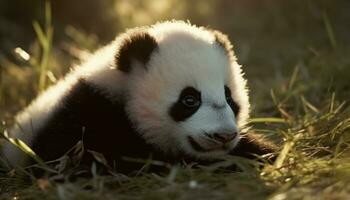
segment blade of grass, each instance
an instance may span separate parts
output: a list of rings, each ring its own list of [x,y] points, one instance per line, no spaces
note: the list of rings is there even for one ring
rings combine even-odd
[[[265,118],[251,118],[249,121],[249,123],[286,123],[285,119],[281,118],[267,117]]]
[[[51,21],[51,6],[49,1],[46,1],[45,8],[45,31],[44,33],[43,29],[37,21],[33,21],[33,27],[37,36],[39,42],[42,48],[42,52],[40,61],[39,72],[39,83],[38,88],[39,92],[43,91],[46,87],[47,83],[47,73],[49,65],[49,58],[51,50],[53,35],[54,30]]]
[[[308,108],[316,113],[319,113],[319,109],[318,109],[313,105],[302,95],[301,98],[301,100],[304,106]]]
[[[0,107],[2,105],[2,101],[3,91],[3,84],[2,82],[3,78],[2,80],[3,68],[1,64],[0,65]]]
[[[332,113],[334,112],[335,98],[335,93],[332,93],[330,105],[329,112]]]
[[[288,140],[290,141],[286,141],[284,145],[283,146],[283,147],[274,164],[274,167],[278,169],[279,168],[281,168],[284,162],[287,157],[288,154],[292,148],[295,144],[294,140]]]
[[[328,16],[326,12],[325,11],[322,15],[325,28],[326,28],[327,34],[331,45],[333,49],[336,49],[337,48],[337,44],[334,32],[330,21]]]
[[[293,87],[297,79],[299,73],[299,69],[300,69],[298,65],[297,65],[294,70],[290,80],[288,84],[288,90],[291,90]]]
[[[34,21],[33,23],[33,27],[36,34],[38,40],[40,44],[43,48],[45,47],[46,49],[47,41],[46,37],[38,21]]]
[[[47,166],[41,158],[26,144],[21,140],[16,138],[11,138],[5,130],[2,134],[3,137],[9,142],[13,145],[20,149],[22,151],[27,155],[31,157],[37,162],[41,165],[47,167]]]

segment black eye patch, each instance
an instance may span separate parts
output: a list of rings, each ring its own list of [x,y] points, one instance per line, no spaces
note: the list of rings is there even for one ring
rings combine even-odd
[[[240,109],[240,108],[237,103],[233,100],[231,95],[231,91],[229,87],[225,86],[225,94],[226,100],[229,105],[233,111],[236,117],[238,116]]]
[[[169,114],[172,118],[173,120],[178,122],[183,121],[190,117],[192,115],[198,110],[201,105],[201,94],[199,91],[192,87],[185,87],[181,92],[176,102],[170,107]]]

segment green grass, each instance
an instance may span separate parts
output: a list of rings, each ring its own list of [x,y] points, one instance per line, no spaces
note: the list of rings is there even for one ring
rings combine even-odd
[[[173,166],[168,174],[160,175],[149,173],[141,173],[137,176],[129,177],[117,174],[106,176],[96,174],[91,178],[80,178],[74,182],[66,180],[62,182],[62,177],[58,180],[57,176],[67,176],[60,174],[51,177],[39,179],[32,178],[24,182],[18,177],[9,175],[3,176],[0,182],[2,189],[7,189],[2,197],[17,196],[22,199],[65,199],[69,198],[84,199],[204,199],[327,199],[347,199],[350,194],[350,121],[348,114],[349,110],[331,100],[324,108],[319,108],[317,114],[313,109],[298,116],[289,115],[295,119],[287,120],[283,124],[279,123],[274,129],[271,123],[260,130],[266,133],[270,133],[284,138],[277,160],[272,164],[263,164],[261,168],[257,168],[250,161],[239,159],[228,160],[228,162],[236,163],[242,171],[237,172],[221,169],[216,166],[205,166],[195,169],[188,166]]]
[[[114,173],[110,175],[101,175],[96,170],[96,166],[91,166],[92,178],[81,177],[72,181],[76,172],[70,170],[74,162],[69,162],[63,157],[53,169],[52,164],[38,166],[50,169],[50,176],[38,179],[33,176],[30,169],[18,169],[9,171],[7,166],[0,173],[0,199],[161,199],[269,199],[273,200],[296,199],[350,199],[350,109],[348,99],[350,95],[350,64],[348,39],[339,31],[346,26],[335,20],[334,12],[329,12],[311,0],[306,4],[315,13],[322,13],[314,20],[301,9],[296,9],[297,14],[293,12],[286,12],[268,4],[269,12],[257,11],[253,14],[240,13],[231,15],[241,19],[225,25],[217,24],[230,34],[234,42],[239,61],[243,64],[251,91],[252,115],[250,122],[252,129],[274,140],[280,147],[277,160],[273,163],[260,163],[233,157],[222,163],[196,168],[189,166],[171,166],[169,173],[155,174],[142,171],[134,176],[127,176]],[[33,23],[37,39],[27,50],[19,49],[14,53],[17,59],[14,61],[0,53],[0,120],[4,122],[0,124],[0,133],[4,133],[6,127],[10,127],[15,113],[29,103],[38,92],[66,73],[69,67],[76,64],[98,46],[95,36],[88,35],[72,26],[66,27],[62,33],[65,37],[64,45],[52,42],[53,30],[49,5],[45,8],[46,20],[43,26],[38,22]],[[221,168],[229,164],[235,164],[240,168],[239,172]],[[297,15],[303,17],[306,24],[289,20]],[[209,18],[222,20],[217,11]],[[272,30],[265,29],[266,24],[273,24]],[[332,8],[336,4],[324,3]],[[77,143],[75,151],[82,147]],[[26,54],[30,55],[28,60]]]

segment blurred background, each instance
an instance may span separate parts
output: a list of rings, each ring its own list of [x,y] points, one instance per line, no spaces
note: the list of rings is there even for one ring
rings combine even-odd
[[[68,70],[88,57],[90,53],[107,43],[127,28],[143,25],[149,25],[158,21],[171,19],[188,20],[194,24],[217,29],[229,35],[240,63],[244,68],[251,93],[252,110],[254,116],[277,116],[275,97],[283,95],[285,109],[298,110],[298,101],[307,102],[316,109],[322,106],[329,97],[333,95],[340,101],[346,100],[350,95],[350,0],[292,0],[288,1],[272,0],[160,0],[55,0],[51,1],[31,0],[0,0],[0,120],[11,121],[14,114],[29,103],[43,89],[63,77]],[[288,99],[294,99],[289,104]]]

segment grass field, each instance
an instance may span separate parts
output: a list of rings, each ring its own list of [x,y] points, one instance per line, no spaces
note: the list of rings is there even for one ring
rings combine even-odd
[[[7,169],[3,166],[0,176],[0,199],[155,199],[269,199],[273,200],[296,199],[350,199],[350,109],[348,100],[350,96],[350,41],[348,35],[350,28],[348,22],[350,15],[346,11],[350,6],[342,1],[321,4],[321,6],[313,1],[307,3],[293,4],[292,8],[307,5],[309,10],[299,9],[293,12],[272,6],[267,3],[262,11],[258,9],[253,12],[238,12],[232,16],[242,19],[222,22],[220,12],[216,11],[210,19],[213,27],[228,33],[234,44],[239,62],[243,64],[251,93],[252,115],[250,122],[252,129],[274,140],[280,146],[277,159],[273,164],[264,163],[233,157],[222,163],[196,168],[189,166],[171,166],[168,173],[162,174],[149,173],[142,171],[135,176],[127,176],[114,173],[110,175],[100,175],[92,165],[93,178],[79,178],[72,181],[67,168],[65,173],[55,172],[48,177],[37,179],[29,172],[19,176],[17,171]],[[0,130],[2,134],[12,124],[15,113],[25,106],[41,91],[49,85],[53,84],[68,71],[69,67],[77,64],[100,46],[97,37],[69,25],[57,31],[48,5],[43,12],[46,16],[43,21],[34,22],[32,31],[36,39],[25,48],[15,44],[11,51],[0,51],[0,122]],[[236,164],[240,170],[234,172],[221,167]],[[64,35],[62,42],[53,41],[53,37]],[[127,22],[131,26],[140,24]],[[198,21],[203,25],[207,21]],[[0,27],[4,25],[0,19]]]

